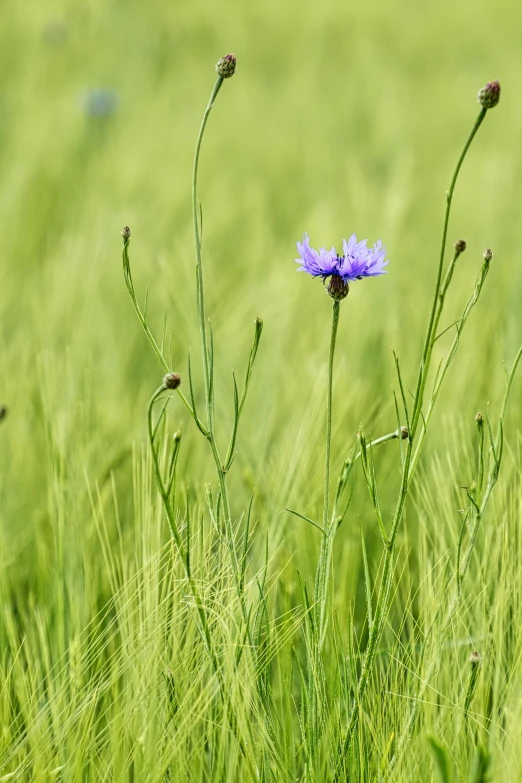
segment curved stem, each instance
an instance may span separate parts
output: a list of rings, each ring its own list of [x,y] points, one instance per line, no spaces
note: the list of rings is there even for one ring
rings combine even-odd
[[[440,252],[437,276],[430,316],[417,383],[411,428],[411,439],[414,436],[422,410],[423,394],[428,372],[435,335],[442,310],[439,304],[439,299],[441,288],[448,229],[454,191],[460,170],[468,150],[488,110],[482,108],[466,141],[454,171],[446,198],[446,208],[444,217]]]
[[[162,367],[165,372],[170,372],[171,370],[147,323],[146,312],[142,312],[135,293],[131,271],[128,248],[130,239],[126,237],[123,242],[122,253],[124,276],[127,289],[140,324],[152,348]],[[198,422],[197,414],[179,387],[176,391],[182,402],[196,422],[200,426],[202,422]]]
[[[442,284],[447,235],[453,195],[460,170],[468,150],[486,114],[486,109],[481,109],[457,162],[446,198],[446,207],[443,224],[441,246],[435,288],[414,397],[413,411],[407,449],[402,468],[402,478],[388,542],[385,551],[382,576],[379,588],[373,625],[371,629],[353,704],[351,708],[345,733],[339,747],[335,767],[334,780],[339,781],[343,778],[345,761],[359,718],[360,705],[365,695],[378,646],[381,640],[388,611],[389,599],[393,575],[393,563],[396,541],[411,480],[413,476],[412,464],[414,436],[421,416],[424,397],[424,392],[431,362],[433,347],[445,297],[440,298]],[[415,466],[418,456],[417,451],[413,463]]]
[[[211,410],[210,387],[211,381],[209,367],[209,362],[205,316],[204,293],[201,245],[201,238],[198,211],[197,188],[197,181],[200,153],[203,136],[210,112],[223,82],[223,78],[218,76],[203,116],[197,140],[194,160],[192,186],[192,203],[197,265],[197,306],[202,346],[205,389],[205,397],[207,409],[208,422],[209,428],[211,423]]]
[[[234,537],[226,477],[227,467],[227,460],[222,464],[214,433],[213,400],[213,368],[208,346],[205,314],[200,222],[198,213],[197,182],[200,152],[204,133],[210,112],[223,82],[223,78],[218,76],[203,116],[197,140],[194,160],[192,186],[192,204],[197,266],[197,306],[201,337],[208,433],[207,437],[214,461],[219,483],[225,524],[227,545],[244,623],[247,631],[249,642],[254,647],[254,641],[250,627],[248,611],[241,586],[241,578]],[[209,346],[213,354],[212,339]]]
[[[155,478],[169,526],[170,533],[183,568],[184,577],[194,600],[196,611],[196,623],[217,680],[230,727],[238,743],[242,755],[253,778],[257,779],[257,771],[253,763],[246,743],[242,736],[230,692],[226,685],[221,666],[214,646],[206,609],[199,592],[197,584],[190,571],[187,555],[169,498],[169,492],[163,479],[158,453],[155,444],[155,436],[156,430],[153,424],[153,407],[160,396],[167,390],[162,385],[154,393],[149,403],[147,420],[149,441],[152,453]],[[253,737],[249,735],[250,745]]]

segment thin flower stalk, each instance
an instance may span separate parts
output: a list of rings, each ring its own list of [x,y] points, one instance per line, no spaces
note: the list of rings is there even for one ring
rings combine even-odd
[[[322,524],[323,528],[323,533],[321,545],[321,552],[316,576],[315,593],[315,602],[318,609],[316,621],[318,630],[318,649],[321,649],[324,628],[328,581],[327,564],[329,560],[329,551],[331,542],[333,525],[330,516],[330,472],[331,450],[332,416],[333,367],[340,309],[340,301],[333,300],[332,324],[329,355],[326,410],[326,435],[324,489],[323,514]]]
[[[179,448],[180,438],[175,436],[173,450],[168,460],[167,475],[164,479],[161,467],[159,451],[156,442],[161,423],[165,414],[166,404],[162,409],[157,422],[152,421],[154,405],[168,389],[164,382],[154,393],[149,403],[147,417],[149,442],[153,459],[154,473],[156,482],[177,554],[182,565],[185,579],[193,598],[196,609],[196,624],[216,677],[230,727],[238,743],[242,756],[255,780],[257,772],[245,742],[241,734],[229,690],[226,685],[213,641],[206,610],[190,568],[190,541],[184,542],[175,517],[174,505],[170,499],[175,487],[175,470]],[[252,748],[252,737],[249,732],[249,743]],[[250,722],[246,724],[250,729]]]
[[[226,459],[222,461],[215,436],[214,417],[214,349],[211,329],[206,317],[202,257],[202,245],[199,206],[197,191],[199,163],[202,141],[210,113],[224,80],[233,75],[235,68],[235,56],[227,55],[215,65],[218,75],[205,110],[197,138],[192,177],[192,203],[196,258],[196,300],[202,352],[206,422],[202,421],[197,411],[189,355],[189,399],[176,387],[177,393],[209,445],[215,465],[219,486],[215,518],[224,522],[225,540],[229,555],[234,584],[245,630],[240,633],[242,639],[246,638],[254,655],[255,642],[250,623],[250,614],[246,602],[244,586],[245,578],[245,564],[238,558],[226,477],[233,460],[239,420],[244,406],[262,331],[262,319],[256,319],[253,347],[250,354],[243,391],[240,397],[234,380],[235,395],[233,431],[229,443]],[[123,266],[126,285],[140,323],[163,369],[169,374],[170,369],[164,355],[164,339],[159,346],[147,324],[147,304],[141,310],[135,294],[130,267],[128,248],[131,231],[126,226],[123,232]],[[158,466],[155,462],[155,470],[159,489],[163,499],[171,534],[183,560],[183,542],[179,541],[173,521],[173,512],[165,498],[158,472]],[[207,627],[203,623],[202,630],[207,646],[211,643]],[[190,577],[190,569],[187,564],[187,572]],[[201,623],[203,618],[198,608]],[[217,658],[213,662],[218,665]]]
[[[207,416],[207,438],[215,465],[220,491],[227,545],[237,593],[240,601],[242,615],[251,647],[254,648],[254,640],[250,628],[249,614],[241,584],[241,570],[235,542],[227,481],[226,476],[232,460],[239,418],[243,405],[262,330],[256,327],[254,346],[248,367],[244,393],[239,406],[235,406],[235,418],[231,442],[232,446],[229,450],[225,462],[221,459],[216,441],[214,424],[213,371],[213,343],[207,341],[207,327],[205,307],[201,236],[198,208],[197,188],[200,152],[203,138],[209,115],[225,78],[220,72],[219,62],[217,67],[218,76],[203,116],[197,140],[193,167],[192,194],[193,217],[197,267],[196,271],[197,283],[197,307],[201,341],[204,376],[205,396]]]
[[[383,633],[389,605],[389,598],[392,582],[396,540],[408,492],[413,475],[412,462],[414,468],[418,459],[418,451],[413,463],[414,451],[414,439],[422,414],[425,388],[430,368],[433,349],[444,304],[444,296],[441,296],[448,228],[453,196],[459,173],[467,152],[486,114],[486,109],[482,108],[467,139],[456,165],[446,197],[446,207],[443,224],[440,255],[432,304],[414,397],[410,428],[410,435],[406,449],[398,498],[387,545],[385,551],[382,575],[378,593],[373,622],[363,660],[361,672],[357,683],[355,695],[344,735],[341,740],[335,765],[334,780],[339,781],[343,778],[345,759],[359,720],[360,705],[365,695],[376,654]]]
[[[193,168],[192,189],[192,207],[197,266],[196,270],[197,280],[197,307],[202,350],[205,390],[205,397],[209,429],[211,428],[212,415],[211,392],[211,380],[207,339],[207,328],[205,312],[204,290],[203,277],[201,235],[198,210],[197,185],[200,151],[205,130],[210,113],[224,80],[223,76],[218,76],[203,116],[197,139]]]
[[[326,689],[322,652],[325,637],[329,576],[334,536],[337,527],[336,514],[331,515],[330,500],[330,475],[332,420],[333,369],[341,302],[348,295],[350,283],[367,277],[379,276],[386,273],[386,251],[380,240],[371,248],[367,248],[367,240],[358,241],[354,233],[348,240],[343,240],[343,251],[340,255],[333,246],[329,251],[322,247],[317,250],[311,247],[308,235],[304,234],[303,241],[296,243],[300,258],[295,261],[300,264],[299,270],[322,279],[329,295],[333,300],[331,335],[330,339],[326,403],[326,435],[323,512],[322,528],[309,519],[315,526],[320,527],[322,533],[320,553],[315,577],[313,619],[310,625],[312,635],[308,641],[308,716],[306,737],[307,741],[306,753],[309,765],[313,766],[319,736],[320,705],[324,705]],[[339,486],[334,506],[336,510],[339,493]]]
[[[448,636],[461,606],[462,596],[462,584],[467,572],[473,551],[475,547],[480,526],[498,479],[503,453],[503,437],[504,421],[513,381],[522,357],[522,345],[518,351],[508,376],[500,413],[496,438],[490,442],[491,450],[487,484],[482,496],[480,496],[481,472],[484,468],[482,461],[482,450],[479,444],[479,451],[477,469],[477,484],[479,495],[471,504],[471,522],[469,530],[469,544],[464,556],[460,558],[461,540],[458,547],[456,568],[452,582],[454,587],[447,610],[438,632],[438,641],[439,647]],[[422,676],[420,690],[410,712],[405,728],[398,739],[395,753],[389,764],[388,773],[391,774],[401,759],[410,739],[425,695],[439,669],[441,662],[440,656],[436,654]],[[470,515],[466,514],[462,528],[462,535],[467,527],[467,522]],[[483,418],[478,420],[480,433]],[[430,629],[434,630],[435,622]]]

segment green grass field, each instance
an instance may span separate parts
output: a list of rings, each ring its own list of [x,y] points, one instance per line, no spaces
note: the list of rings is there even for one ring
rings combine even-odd
[[[455,599],[457,562],[469,545],[477,495],[478,410],[497,432],[506,379],[522,341],[520,24],[522,12],[515,0],[419,3],[262,2],[187,3],[49,0],[27,4],[5,0],[0,11],[0,407],[7,406],[0,433],[0,781],[304,781],[456,781],[516,783],[522,779],[522,602],[521,539],[522,369],[515,375],[503,427],[502,463],[469,558],[459,600]],[[345,496],[351,504],[335,538],[322,637],[313,588],[323,533],[285,508],[322,521],[330,304],[320,281],[295,272],[296,243],[307,230],[314,246],[337,244],[352,233],[387,245],[388,275],[354,283],[341,309],[334,369],[331,492],[362,426],[369,441],[397,429],[394,391],[400,397],[393,351],[398,355],[410,412],[433,297],[446,197],[455,165],[479,110],[477,91],[494,77],[503,84],[500,104],[488,112],[460,172],[449,225],[447,264],[456,238],[467,239],[445,302],[441,330],[459,319],[489,246],[495,256],[442,387],[394,541],[391,585],[369,672],[361,699],[357,696],[369,645],[385,568],[385,550],[360,463],[355,464]],[[133,228],[129,250],[136,295],[142,305],[148,288],[148,325],[160,341],[165,317],[165,354],[189,398],[188,357],[190,352],[197,411],[204,419],[205,397],[196,297],[196,262],[191,195],[193,155],[202,115],[215,80],[214,63],[229,50],[237,55],[237,73],[222,86],[205,131],[199,169],[206,310],[214,335],[215,440],[224,454],[234,420],[233,371],[241,391],[257,315],[265,324],[228,474],[229,526],[209,444],[175,394],[168,407],[158,461],[167,464],[168,437],[182,428],[171,516],[191,557],[187,576],[156,485],[147,428],[147,405],[165,375],[135,316],[121,269],[122,226]],[[402,476],[398,439],[373,449],[383,524],[390,531]],[[450,351],[455,325],[434,346],[421,427],[437,369]],[[351,714],[356,716],[351,741],[341,752]],[[493,460],[486,422],[484,459]]]

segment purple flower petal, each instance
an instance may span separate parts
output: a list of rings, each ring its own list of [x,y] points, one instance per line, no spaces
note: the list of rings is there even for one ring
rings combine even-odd
[[[381,240],[377,241],[372,249],[367,247],[367,240],[357,241],[356,235],[352,234],[349,240],[343,240],[343,255],[338,255],[334,247],[328,251],[322,246],[318,251],[310,247],[308,234],[304,234],[302,243],[297,242],[297,248],[301,258],[296,260],[301,265],[298,271],[304,271],[315,277],[319,276],[324,279],[332,275],[338,275],[346,283],[364,277],[378,276],[386,273],[385,267],[389,264],[386,258],[386,250],[383,246]]]

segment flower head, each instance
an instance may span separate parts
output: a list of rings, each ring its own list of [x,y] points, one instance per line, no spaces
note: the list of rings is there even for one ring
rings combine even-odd
[[[478,92],[478,101],[482,106],[483,108],[488,109],[494,108],[499,102],[501,89],[498,80],[494,80],[488,83]]]
[[[236,67],[236,58],[234,54],[227,54],[218,61],[216,65],[216,71],[218,75],[222,78],[229,78],[234,75]]]
[[[454,248],[457,254],[458,255],[459,255],[465,251],[467,246],[466,241],[462,239],[458,239],[454,244]]]
[[[349,282],[367,277],[377,276],[386,273],[385,266],[389,263],[386,259],[386,250],[379,239],[372,248],[367,248],[367,240],[358,241],[354,233],[349,240],[343,240],[343,254],[338,254],[335,248],[328,250],[324,248],[315,249],[310,247],[309,237],[305,232],[302,242],[296,243],[300,258],[295,261],[301,265],[298,271],[304,271],[315,277],[320,277],[324,280],[331,277],[328,287],[328,291],[333,298],[343,298],[347,295]]]
[[[181,378],[178,373],[170,372],[165,375],[163,381],[163,386],[167,389],[173,390],[179,387],[181,383]]]

